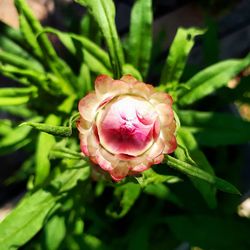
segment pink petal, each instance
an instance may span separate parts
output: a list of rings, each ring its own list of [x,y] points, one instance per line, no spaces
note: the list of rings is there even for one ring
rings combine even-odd
[[[95,87],[96,93],[98,96],[102,96],[110,91],[110,86],[112,85],[113,79],[110,77],[106,75],[100,75],[96,78],[95,83]]]
[[[168,104],[168,105],[172,106],[173,102],[173,101],[172,97],[168,94],[163,92],[156,92],[150,96],[150,102],[156,105],[162,103]]]
[[[154,159],[154,163],[152,164],[160,164],[164,159],[164,155],[162,154],[160,155]]]
[[[166,142],[165,147],[163,153],[165,154],[169,154],[173,152],[174,152],[177,147],[177,143],[176,138],[173,134]]]
[[[122,162],[124,163],[119,164],[119,166],[118,166],[111,171],[109,172],[113,180],[117,181],[117,182],[123,179],[124,178],[128,175],[129,169],[126,162]]]
[[[150,97],[154,92],[155,91],[153,86],[148,84],[146,84],[142,82],[136,82],[132,87],[130,90],[130,93],[135,95],[140,96],[148,100]]]
[[[98,77],[101,77],[97,79],[95,85],[97,95],[102,101],[106,99],[106,100],[109,99],[109,100],[116,96],[129,93],[130,85],[130,84],[120,80],[114,80],[111,78],[103,75]]]
[[[158,104],[156,107],[157,112],[158,112],[161,124],[161,127],[163,127],[167,126],[172,122],[174,118],[174,114],[172,108],[168,104],[160,103],[162,104]]]
[[[91,127],[91,123],[87,121],[81,117],[77,120],[76,125],[76,126],[79,132],[81,133],[85,133],[85,131],[89,129]]]
[[[86,133],[82,134],[82,133],[79,134],[80,144],[80,148],[83,153],[85,156],[89,156],[90,155],[87,147],[87,140],[88,134]]]
[[[159,137],[157,140],[147,152],[146,154],[147,158],[148,161],[152,161],[153,160],[161,154],[163,153],[163,150],[165,146],[164,141]]]
[[[132,84],[136,82],[137,82],[137,78],[136,80],[132,75],[126,75],[122,76],[123,77],[119,80],[126,82],[127,83],[131,83]]]
[[[149,169],[151,165],[148,165],[140,164],[138,165],[134,167],[133,166],[132,172],[135,174],[134,172],[138,172],[136,173],[142,172],[148,169],[148,167]]]
[[[97,151],[99,148],[100,147],[98,139],[95,134],[92,128],[88,134],[87,139],[87,146],[89,154],[91,157],[95,157],[97,153]]]
[[[78,105],[78,108],[81,116],[87,121],[91,122],[94,120],[98,106],[100,101],[99,100],[94,92],[90,93],[88,95],[81,99]]]

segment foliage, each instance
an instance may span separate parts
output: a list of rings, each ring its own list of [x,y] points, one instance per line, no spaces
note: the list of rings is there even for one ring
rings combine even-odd
[[[174,249],[184,241],[189,243],[191,248],[196,246],[206,249],[243,249],[249,249],[250,241],[248,235],[249,221],[241,219],[235,215],[236,208],[228,200],[239,200],[239,191],[233,184],[215,175],[221,173],[210,163],[201,147],[206,146],[211,148],[249,142],[250,123],[229,113],[225,114],[210,109],[209,104],[204,98],[212,93],[214,98],[221,93],[217,90],[227,87],[228,81],[250,66],[250,54],[241,59],[233,59],[216,63],[200,71],[187,80],[183,76],[196,36],[202,36],[207,30],[198,28],[179,28],[171,46],[159,79],[159,90],[170,92],[174,99],[176,115],[181,125],[177,133],[178,147],[173,156],[166,156],[164,163],[146,171],[139,176],[130,177],[118,183],[101,180],[96,181],[91,176],[91,163],[80,154],[75,123],[78,116],[77,105],[79,99],[93,88],[93,82],[98,74],[107,74],[115,78],[128,73],[145,82],[151,66],[151,55],[153,43],[152,30],[152,0],[136,0],[132,10],[130,28],[128,38],[123,41],[119,38],[115,23],[115,5],[112,0],[74,0],[86,8],[88,12],[83,21],[83,34],[63,32],[51,27],[43,27],[34,16],[25,0],[15,0],[20,22],[20,30],[15,30],[0,22],[0,74],[6,77],[0,92],[0,108],[9,118],[0,120],[0,155],[8,155],[18,150],[27,152],[29,156],[9,183],[27,180],[27,192],[18,205],[0,225],[0,249],[145,249]],[[54,34],[66,48],[76,64],[59,56],[47,34]],[[197,111],[197,102],[206,106],[206,111]],[[92,38],[96,35],[91,30],[94,26],[97,34],[102,34],[101,40]],[[242,91],[239,90],[235,99],[240,100]],[[224,198],[217,201],[217,193]],[[103,41],[107,50],[100,47]],[[226,173],[224,177],[230,179],[230,175]],[[225,194],[218,191],[232,193]]]

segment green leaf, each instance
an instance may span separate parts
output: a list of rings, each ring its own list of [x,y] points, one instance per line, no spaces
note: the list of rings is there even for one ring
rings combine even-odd
[[[157,173],[152,169],[148,169],[150,170],[147,170],[142,173],[142,177],[135,177],[138,182],[142,188],[144,193],[145,193],[156,196],[157,198],[167,200],[172,202],[179,206],[183,205],[182,204],[178,198],[164,183],[171,184],[176,183],[181,181],[180,177],[169,175],[162,175]]]
[[[44,225],[49,215],[54,211],[61,206],[60,199],[64,197],[70,189],[74,188],[79,180],[86,180],[89,176],[89,167],[84,168],[75,170],[67,170],[64,172],[51,182],[51,184],[45,188],[39,190],[29,196],[25,197],[17,207],[1,222],[0,227],[0,249],[17,249],[23,245],[33,237]]]
[[[41,78],[43,77],[37,75],[33,70],[25,69],[21,69],[11,65],[2,65],[0,62],[0,71],[3,75],[7,77],[15,80],[24,85],[30,85],[32,81],[34,84],[34,85],[41,80],[43,83],[44,78]]]
[[[179,146],[175,152],[176,157],[180,160],[184,161],[188,161],[190,156],[195,163],[195,166],[199,166],[200,167],[205,171],[211,174],[211,175],[215,175],[213,169],[203,153],[199,148],[197,143],[195,139],[192,134],[188,131],[182,128],[178,129],[177,138],[178,145],[182,145],[181,146],[180,148]],[[190,178],[194,185],[197,189],[200,192],[210,208],[214,208],[217,206],[216,195],[216,191],[215,187],[210,184],[205,182],[205,181],[192,177],[190,177]],[[184,148],[189,154],[189,156],[187,156],[183,149]],[[191,160],[191,164],[193,163]]]
[[[9,27],[4,26],[2,27],[1,28],[2,23],[0,21],[0,35],[1,33],[0,40],[0,48],[6,52],[7,52],[14,55],[18,55],[19,57],[24,59],[28,61],[32,61],[33,64],[36,64],[37,68],[43,69],[41,68],[43,68],[39,62],[24,48],[25,43],[22,41],[19,42],[20,39],[21,41],[23,37],[21,36],[19,40],[20,33],[15,30]],[[15,36],[13,39],[13,35],[9,36],[9,32],[7,31],[8,32],[5,31],[9,29],[11,30],[10,33],[17,33],[18,38],[16,42]]]
[[[250,65],[250,54],[243,59],[233,60],[229,60],[217,63],[201,71],[191,78],[185,85],[188,89],[182,89],[179,94],[178,104],[182,106],[189,105],[210,94],[216,90],[222,87],[227,85],[229,80],[230,80],[238,74],[243,70]]]
[[[49,154],[52,148],[55,144],[56,142],[55,137],[49,134],[42,132],[39,133],[38,140],[36,150],[35,160],[36,164],[36,170],[35,185],[39,185],[43,183],[49,175],[51,166],[49,158]],[[52,114],[50,114],[47,118],[45,122],[46,123],[52,125],[56,125],[55,126],[59,124],[61,119],[58,117]]]
[[[26,38],[27,42],[29,42],[32,40],[34,46],[38,49],[38,47],[41,54],[40,56],[43,57],[43,52],[47,52],[46,53],[50,58],[54,58],[58,57],[51,43],[45,34],[39,37],[39,42],[37,39],[37,35],[42,29],[42,27],[40,23],[36,18],[32,12],[28,4],[25,0],[15,0],[15,4],[17,9],[19,13],[19,17],[21,18],[20,22],[25,21],[25,26],[21,24],[22,33],[25,35],[30,34],[30,37]]]
[[[65,218],[61,216],[56,215],[52,217],[46,225],[45,230],[45,245],[47,250],[54,250],[59,249],[59,247],[66,235],[66,231]]]
[[[19,15],[20,29],[24,38],[27,43],[31,48],[35,56],[39,57],[37,58],[42,58],[43,56],[42,51],[40,47],[36,38],[36,35],[23,13],[22,9],[18,7],[17,2],[18,4],[18,0],[14,2],[15,3],[19,13]]]
[[[12,124],[11,120],[5,119],[0,119],[0,135],[3,136],[4,136],[10,132],[11,132],[12,128],[12,126],[11,128]]]
[[[186,111],[178,111],[178,114],[181,121],[182,126],[194,134],[200,144],[215,147],[221,145],[229,145],[246,143],[250,141],[250,133],[249,135],[250,127],[250,122],[245,121],[238,117],[226,113],[208,112],[204,112],[188,110]]]
[[[82,97],[92,90],[93,88],[91,77],[90,70],[87,64],[85,63],[83,63],[80,68],[80,72],[78,78],[78,84],[79,90],[78,95],[80,98]]]
[[[19,105],[25,104],[25,103],[29,102],[30,97],[28,96],[24,96],[20,97],[0,97],[0,107],[3,106]]]
[[[114,218],[120,218],[126,215],[135,202],[139,196],[141,191],[140,185],[130,182],[117,187],[115,188],[114,194],[119,201],[119,203],[118,204],[114,202],[109,205],[106,210],[106,213]]]
[[[170,48],[169,54],[166,60],[161,76],[160,83],[164,84],[172,82],[179,82],[185,68],[189,54],[193,46],[195,41],[195,37],[204,34],[206,30],[192,27],[187,29],[183,28],[179,28],[172,44]]]
[[[57,96],[67,95],[69,90],[60,77],[57,77],[56,75],[49,73],[38,72],[31,69],[23,69],[10,65],[1,65],[0,63],[0,71],[3,75],[8,77],[9,78],[13,79],[26,86],[29,85],[35,86],[42,89],[52,95]]]
[[[18,117],[26,119],[30,119],[32,117],[36,116],[36,113],[27,108],[25,105],[21,105],[17,106],[7,106],[1,107],[1,109],[0,110],[15,116]]]
[[[32,95],[36,92],[36,88],[32,87],[28,88],[0,88],[0,106],[1,106],[21,105],[27,103],[30,99]]]
[[[0,88],[0,97],[7,97],[26,96],[28,94],[32,94],[37,91],[37,88],[35,87],[20,88],[16,88],[15,87],[11,88]]]
[[[83,155],[79,152],[74,151],[70,149],[63,147],[59,145],[54,147],[53,147],[50,152],[49,157],[51,159],[63,159],[67,158],[72,159],[83,159]]]
[[[36,71],[43,71],[43,69],[40,64],[38,64],[35,60],[31,61],[33,60],[30,58],[26,59],[17,55],[17,54],[7,52],[0,49],[0,62],[4,64],[9,64],[17,67],[22,68],[32,69]],[[32,63],[30,62],[32,61]]]
[[[32,128],[26,127],[19,127],[12,129],[12,130],[0,139],[0,155],[10,153],[19,149],[25,146],[29,143],[31,142],[31,138],[28,138],[28,134],[30,133],[31,129]],[[41,119],[40,117],[36,117],[31,120],[32,121],[40,121]]]
[[[75,42],[79,42],[82,47],[80,49],[87,52],[89,54],[102,64],[105,69],[106,67],[106,71],[109,71],[111,68],[108,55],[105,51],[86,37],[77,35],[77,34],[62,32],[56,29],[50,27],[44,28],[41,33],[47,32],[55,34],[58,36],[63,44],[73,55],[78,56],[79,52],[78,44]],[[84,60],[87,64],[90,68],[92,66],[91,65],[85,57],[85,54],[84,56]]]
[[[84,61],[82,62],[88,66],[89,70],[97,74],[104,74],[111,75],[111,68],[109,58],[107,53],[102,49],[90,40],[88,38],[74,34],[62,32],[58,30],[51,28],[45,28],[41,33],[49,32],[57,35],[66,48],[75,56],[79,58],[80,62]],[[79,91],[82,92],[86,93],[85,87]],[[84,67],[85,72],[87,67]],[[79,84],[78,87],[79,89]]]
[[[201,167],[192,164],[192,165],[186,162],[184,162],[168,155],[169,156],[166,156],[165,162],[171,167],[189,176],[192,176],[205,181],[213,185],[220,190],[226,192],[234,194],[240,194],[240,192],[233,185],[226,181],[210,174],[202,170]]]
[[[149,184],[154,183],[175,183],[181,181],[181,180],[179,177],[170,175],[164,175],[156,173],[153,169],[149,169],[143,172],[142,173],[142,177],[135,177],[138,182],[141,186],[143,188],[147,187]]]
[[[52,72],[59,78],[60,78],[61,84],[67,94],[73,94],[74,90],[71,83],[76,81],[76,78],[70,67],[68,66],[66,62],[59,58],[53,46],[46,35],[47,34],[42,34],[43,29],[40,23],[33,14],[26,1],[24,0],[15,0],[15,4],[20,15],[21,20],[20,21],[24,20],[26,30],[23,30],[24,35],[27,34],[31,35],[27,38],[27,42],[33,47],[34,51],[37,51],[37,56],[42,59],[45,66],[49,67]]]
[[[144,79],[147,74],[149,66],[151,54],[152,44],[152,21],[153,17],[152,8],[152,0],[136,0],[134,5],[132,9],[130,25],[129,39],[128,42],[129,43],[128,50],[128,60],[142,75]]]
[[[114,77],[117,79],[121,77],[122,73],[122,66],[124,62],[123,50],[117,33],[115,22],[115,8],[114,4],[112,0],[74,0],[78,3],[88,8],[89,13],[91,14],[97,23],[103,35],[109,52],[110,60],[112,66]]]
[[[80,34],[84,36],[84,37],[88,37],[90,40],[96,44],[101,44],[101,33],[98,26],[96,22],[93,18],[89,13],[85,13],[82,19],[81,18],[80,29]]]
[[[23,45],[24,40],[22,35],[20,31],[17,29],[15,29],[5,23],[1,21],[0,22],[0,28],[1,38],[2,36],[6,37],[16,43],[19,44]]]
[[[143,79],[139,71],[132,66],[133,65],[128,64],[124,64],[123,67],[123,75],[127,75],[127,74],[131,75],[137,79],[137,80],[142,81],[143,81]]]

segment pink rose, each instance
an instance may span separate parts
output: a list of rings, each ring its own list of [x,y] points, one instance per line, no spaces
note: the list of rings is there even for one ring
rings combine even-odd
[[[77,125],[79,132],[81,151],[94,163],[100,166],[103,170],[108,172],[115,181],[119,181],[128,175],[133,175],[148,169],[151,165],[161,163],[165,154],[171,153],[175,150],[177,145],[175,135],[176,124],[172,107],[172,98],[168,94],[156,91],[152,85],[137,81],[134,77],[127,75],[123,76],[120,80],[114,80],[110,77],[105,75],[99,75],[95,82],[95,91],[90,93],[80,100],[78,107],[80,115]]]

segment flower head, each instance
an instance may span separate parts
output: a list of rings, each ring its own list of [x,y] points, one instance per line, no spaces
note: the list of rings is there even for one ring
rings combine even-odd
[[[162,162],[165,154],[172,153],[176,148],[176,141],[175,134],[176,124],[172,107],[172,98],[168,94],[156,91],[153,86],[136,80],[135,78],[129,75],[125,75],[119,80],[114,80],[110,77],[105,75],[99,75],[95,82],[95,91],[89,94],[80,100],[79,105],[80,119],[78,120],[77,127],[79,131],[81,150],[94,163],[109,173],[114,180],[118,181],[129,175],[136,174],[145,170],[154,164],[158,164]]]

